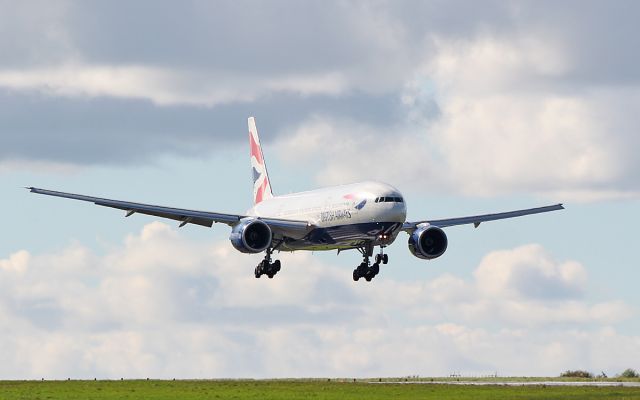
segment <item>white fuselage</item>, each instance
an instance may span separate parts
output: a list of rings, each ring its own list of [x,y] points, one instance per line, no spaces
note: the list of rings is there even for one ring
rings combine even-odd
[[[387,184],[372,181],[338,186],[280,196],[262,201],[246,212],[251,216],[307,221],[316,228],[304,237],[293,237],[283,244],[282,250],[322,250],[351,248],[360,246],[368,240],[375,245],[387,245],[393,242],[406,218],[406,205],[402,196],[397,189]]]

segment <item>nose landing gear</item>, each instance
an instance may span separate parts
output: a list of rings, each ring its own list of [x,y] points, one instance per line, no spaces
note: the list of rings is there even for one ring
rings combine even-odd
[[[388,255],[386,254],[377,254],[375,257],[375,262],[378,264],[387,264],[388,262]]]

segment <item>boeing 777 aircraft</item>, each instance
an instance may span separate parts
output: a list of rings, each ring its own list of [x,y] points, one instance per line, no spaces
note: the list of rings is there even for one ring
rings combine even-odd
[[[353,280],[358,281],[361,277],[370,282],[379,272],[380,264],[388,264],[388,256],[383,250],[395,241],[401,230],[409,235],[408,246],[411,253],[418,258],[429,260],[439,257],[447,250],[448,239],[442,228],[473,223],[475,227],[484,222],[564,209],[562,204],[493,214],[434,220],[406,221],[406,203],[401,193],[394,187],[383,183],[372,181],[350,184],[279,196],[274,196],[263,155],[254,118],[250,117],[248,121],[251,163],[253,175],[253,190],[254,206],[244,214],[228,214],[175,208],[108,199],[29,187],[30,192],[90,202],[98,205],[124,210],[127,217],[137,213],[172,219],[180,221],[179,226],[194,224],[210,227],[215,223],[223,223],[231,227],[230,241],[237,250],[244,253],[266,253],[264,258],[255,269],[255,277],[259,279],[263,275],[273,278],[282,266],[279,260],[272,261],[273,251],[320,250],[342,250],[356,249],[363,255],[363,262],[353,270]],[[380,247],[372,265],[370,261],[376,247]]]

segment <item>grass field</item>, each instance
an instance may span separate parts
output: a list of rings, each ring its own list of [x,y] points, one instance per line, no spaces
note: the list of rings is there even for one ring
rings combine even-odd
[[[156,380],[92,381],[0,381],[0,400],[27,399],[147,399],[278,399],[401,399],[640,399],[640,387],[575,387],[537,386],[472,386],[437,384],[373,384],[366,381],[288,380],[237,381],[233,380],[180,380],[174,381]]]

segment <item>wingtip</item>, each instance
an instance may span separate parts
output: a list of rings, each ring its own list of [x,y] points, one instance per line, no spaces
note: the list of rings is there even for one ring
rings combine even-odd
[[[24,188],[32,192],[34,189],[34,187],[29,187],[25,186]]]

